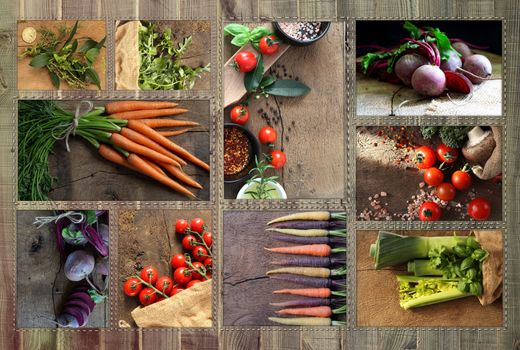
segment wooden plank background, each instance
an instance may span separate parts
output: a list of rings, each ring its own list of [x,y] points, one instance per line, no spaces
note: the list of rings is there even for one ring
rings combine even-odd
[[[98,348],[121,349],[213,349],[217,347],[224,349],[455,349],[518,349],[520,345],[520,259],[520,234],[517,229],[520,224],[520,156],[518,150],[520,139],[520,86],[517,78],[520,73],[520,4],[515,0],[286,0],[156,0],[152,1],[136,0],[21,0],[17,1],[4,1],[0,9],[0,251],[1,279],[14,287],[0,289],[0,349],[89,349]],[[143,16],[171,19],[211,19],[214,26],[221,25],[223,17],[239,21],[273,18],[340,19],[348,23],[348,47],[353,47],[353,26],[355,18],[379,17],[405,19],[443,17],[497,17],[506,19],[506,31],[505,101],[504,117],[496,119],[498,124],[504,125],[507,145],[504,156],[506,167],[504,190],[504,203],[507,249],[506,328],[493,330],[471,330],[432,328],[410,329],[351,329],[338,331],[322,330],[307,330],[289,331],[279,328],[244,329],[239,331],[222,328],[219,322],[217,332],[183,331],[159,332],[126,332],[112,331],[94,332],[46,331],[14,331],[15,221],[15,209],[24,203],[14,203],[16,177],[15,170],[16,149],[15,120],[13,116],[13,98],[16,98],[15,37],[16,19],[100,18],[109,20],[135,18]],[[365,227],[363,223],[353,222],[354,213],[352,203],[356,191],[348,184],[354,180],[355,166],[347,163],[348,171],[344,179],[347,192],[344,202],[350,209],[349,228]],[[349,124],[397,124],[388,118],[373,118],[362,121],[356,118],[352,108],[354,87],[350,86],[346,99]],[[350,138],[346,141],[348,148],[348,159],[353,160],[354,141]],[[309,203],[305,201],[290,202],[293,207],[308,208]],[[213,86],[212,95],[221,98],[220,82]],[[221,208],[222,188],[218,188],[215,208]],[[353,77],[352,57],[348,69],[350,83]],[[215,184],[223,179],[220,169]],[[490,223],[490,229],[502,223]],[[457,123],[463,119],[458,117],[452,120]],[[107,51],[109,64],[112,53]],[[50,205],[42,205],[42,209],[49,209]],[[117,204],[108,204],[112,208],[117,208]],[[442,224],[450,228],[452,223]],[[217,27],[219,39],[221,28]],[[223,62],[219,55],[217,63]],[[413,118],[417,123],[423,119]]]

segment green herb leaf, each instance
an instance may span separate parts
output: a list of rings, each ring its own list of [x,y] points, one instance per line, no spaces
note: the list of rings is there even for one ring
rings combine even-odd
[[[245,45],[250,41],[248,33],[242,33],[244,34],[239,34],[234,37],[231,42],[232,45],[236,46],[241,47]]]
[[[98,75],[96,71],[93,68],[89,67],[86,69],[86,73],[94,84],[100,89],[101,89],[99,76]]]
[[[78,46],[78,42],[77,39],[74,39],[72,43],[72,45],[70,51],[72,53],[74,53],[76,50]]]
[[[86,53],[89,49],[96,47],[98,44],[99,43],[94,40],[90,39],[87,39],[80,47],[78,51],[82,53]]]
[[[30,61],[29,65],[35,68],[41,68],[46,66],[49,62],[52,56],[50,54],[46,53],[43,53],[36,56]]]
[[[302,96],[308,93],[311,89],[306,85],[298,81],[294,80],[276,80],[274,83],[268,86],[264,90],[265,92],[272,95],[279,96],[293,97]]]
[[[76,21],[69,35],[69,36],[65,42],[62,47],[64,47],[69,44],[72,39],[76,33],[77,31],[78,25],[78,21]]]
[[[474,263],[474,259],[471,257],[466,257],[462,262],[460,266],[461,270],[463,270],[463,271],[472,267]]]
[[[96,211],[92,210],[87,210],[83,213],[86,215],[86,222],[91,225],[97,222],[97,218]]]
[[[255,91],[259,86],[263,78],[264,71],[264,67],[262,55],[258,55],[257,58],[257,65],[254,70],[245,74],[244,79],[244,85],[247,91],[250,92]]]
[[[51,81],[53,85],[56,89],[59,89],[60,85],[60,80],[58,76],[54,72],[50,71],[48,71]]]
[[[271,32],[266,28],[262,26],[258,26],[253,29],[250,34],[250,40],[253,42],[257,42],[263,37],[271,34]]]
[[[416,26],[409,21],[406,21],[403,27],[405,29],[409,31],[413,39],[418,39],[421,37],[422,33],[422,31]]]
[[[104,48],[104,46],[106,39],[106,35],[98,44],[97,42],[96,48],[101,49],[103,46]]]
[[[460,57],[460,55],[451,45],[451,43],[447,35],[438,28],[426,27],[431,35],[436,39],[435,43],[439,51],[442,61],[445,61],[449,59],[452,54],[456,55]]]
[[[85,56],[88,62],[92,65],[95,61],[100,52],[100,50],[96,47],[89,49],[85,54]]]
[[[236,36],[240,34],[247,34],[249,33],[249,29],[247,26],[235,23],[231,23],[233,24],[229,24],[224,27],[224,33],[227,35],[231,35]]]
[[[277,80],[276,77],[269,75],[263,77],[259,85],[260,88],[264,88],[271,85]]]

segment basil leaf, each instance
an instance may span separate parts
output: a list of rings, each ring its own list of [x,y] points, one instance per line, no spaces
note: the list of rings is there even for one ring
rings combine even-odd
[[[249,34],[247,33],[242,33],[244,34],[239,34],[232,39],[231,44],[235,46],[241,47],[248,43],[250,39],[249,38]]]
[[[30,61],[29,65],[35,68],[40,68],[44,67],[48,64],[50,59],[51,59],[51,55],[47,53],[43,53],[36,56]]]
[[[53,72],[49,71],[49,75],[52,83],[55,88],[58,89],[59,89],[60,84],[60,80],[58,76]]]
[[[422,33],[422,31],[416,26],[410,22],[408,21],[406,21],[403,27],[405,29],[409,31],[413,39],[418,39],[421,37]]]
[[[293,97],[302,96],[308,93],[311,89],[306,85],[298,81],[294,80],[277,80],[272,84],[264,89],[265,92],[272,95],[279,96]]]
[[[264,67],[262,55],[258,55],[257,58],[257,64],[254,70],[245,74],[244,81],[244,85],[246,89],[248,92],[255,91],[259,86],[263,78],[264,71]]]
[[[247,34],[249,33],[249,29],[247,26],[239,24],[234,23],[230,24],[229,24],[224,27],[224,33],[227,35],[231,35],[236,36],[240,34]]]
[[[255,28],[251,31],[250,36],[251,41],[256,42],[260,40],[261,38],[270,34],[270,32],[267,28],[260,26]]]

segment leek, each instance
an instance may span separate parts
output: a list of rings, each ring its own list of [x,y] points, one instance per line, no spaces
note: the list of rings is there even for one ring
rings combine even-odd
[[[375,243],[370,246],[370,256],[375,259],[375,268],[380,269],[386,267],[402,264],[410,260],[424,258],[428,258],[430,250],[444,250],[451,251],[451,249],[459,244],[465,244],[466,237],[453,236],[431,237],[409,236],[404,236],[385,231],[380,231],[377,239]]]

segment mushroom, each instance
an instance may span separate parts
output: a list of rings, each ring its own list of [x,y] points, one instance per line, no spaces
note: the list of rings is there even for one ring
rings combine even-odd
[[[472,172],[479,178],[483,180],[488,180],[498,175],[502,172],[501,159],[501,130],[497,127],[491,127],[492,131],[485,131],[478,126],[468,132],[468,140],[466,144],[462,149],[462,152],[464,156],[470,163],[475,164],[472,168]]]

